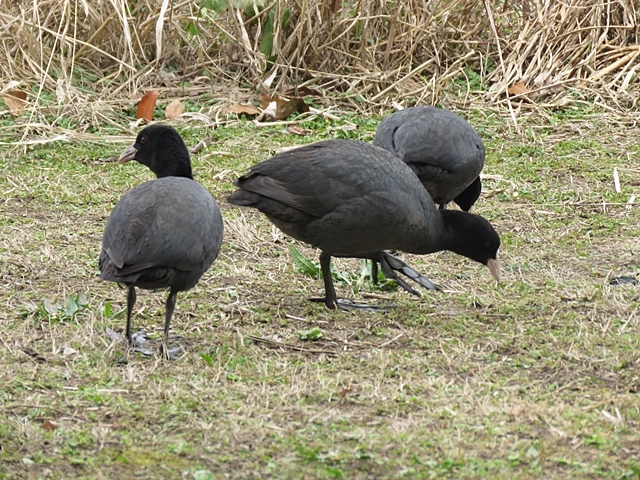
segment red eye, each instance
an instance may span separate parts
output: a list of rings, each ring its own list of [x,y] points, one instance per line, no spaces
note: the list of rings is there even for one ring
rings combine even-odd
[[[143,137],[140,139],[140,143],[142,144],[145,144],[147,141],[147,137]]]

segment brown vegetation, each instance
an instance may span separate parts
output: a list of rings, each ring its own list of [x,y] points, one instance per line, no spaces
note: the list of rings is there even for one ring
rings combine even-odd
[[[216,92],[223,84],[227,93],[234,85],[255,90],[282,91],[289,86],[309,85],[327,92],[347,92],[362,105],[384,105],[403,97],[413,102],[439,103],[455,79],[467,79],[462,90],[483,89],[489,101],[503,101],[506,88],[520,81],[525,85],[524,101],[557,100],[571,89],[624,110],[633,106],[640,52],[637,3],[631,0],[613,2],[584,0],[529,0],[521,2],[484,1],[382,2],[367,0],[354,2],[283,0],[259,0],[255,2],[172,1],[131,3],[123,0],[6,2],[0,8],[0,67],[4,90],[18,83],[36,98],[46,93],[63,105],[94,97],[105,101],[132,97],[149,87],[181,88],[188,81],[190,94]]]

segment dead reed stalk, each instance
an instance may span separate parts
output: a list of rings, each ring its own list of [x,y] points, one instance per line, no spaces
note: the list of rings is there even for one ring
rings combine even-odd
[[[447,93],[464,96],[483,91],[488,102],[506,102],[506,89],[521,81],[526,89],[517,99],[551,103],[569,94],[598,100],[620,110],[636,108],[640,51],[638,24],[640,14],[635,0],[526,0],[522,2],[459,0],[384,2],[370,0],[325,2],[317,0],[140,1],[133,3],[122,0],[17,0],[0,4],[0,72],[3,91],[17,86],[27,92],[31,118],[50,125],[56,118],[89,108],[87,126],[106,116],[112,119],[118,107],[148,88],[161,88],[187,95],[236,89],[276,91],[305,85],[350,102],[355,109],[381,109],[398,100],[406,104],[443,102]]]

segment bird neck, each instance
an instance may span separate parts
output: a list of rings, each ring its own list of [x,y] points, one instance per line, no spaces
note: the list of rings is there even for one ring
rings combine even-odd
[[[183,177],[188,178],[193,180],[192,170],[189,163],[185,164],[181,163],[172,165],[171,168],[160,168],[155,171],[157,178],[168,177],[168,176]]]
[[[437,210],[440,214],[442,223],[442,234],[440,240],[440,249],[450,251],[468,258],[475,259],[474,247],[475,245],[474,241],[478,235],[473,228],[474,224],[471,220],[474,215],[469,213],[455,210]]]
[[[183,145],[172,148],[166,148],[156,153],[152,159],[150,167],[156,175],[157,178],[172,176],[193,179],[192,171],[189,154],[187,147]]]

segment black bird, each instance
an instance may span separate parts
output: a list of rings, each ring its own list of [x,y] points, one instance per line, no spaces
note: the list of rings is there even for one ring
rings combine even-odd
[[[381,264],[385,274],[397,280],[396,271],[407,274],[405,263],[381,250],[396,249],[415,254],[426,254],[444,250],[450,250],[487,265],[498,282],[501,269],[497,258],[500,240],[490,223],[480,216],[461,211],[438,210],[433,201],[409,167],[388,151],[363,142],[344,140],[327,140],[282,153],[251,167],[249,172],[234,182],[238,189],[227,199],[232,204],[256,208],[263,213],[284,233],[320,249],[320,261],[325,287],[325,305],[329,308],[348,308],[338,301],[330,272],[330,257],[346,257],[370,259]]]
[[[131,317],[136,297],[136,287],[147,289],[170,288],[166,303],[166,309],[162,352],[166,352],[168,332],[178,292],[192,289],[214,261],[220,250],[223,234],[223,221],[218,205],[209,192],[193,180],[188,150],[181,137],[172,127],[164,125],[153,125],[145,128],[139,133],[134,144],[125,150],[119,157],[119,164],[134,160],[148,167],[158,178],[138,185],[122,196],[113,210],[104,230],[102,250],[99,260],[100,279],[125,284],[128,288],[126,337],[131,346]]]
[[[422,106],[403,109],[386,117],[379,125],[373,143],[395,154],[411,167],[436,203],[443,209],[449,201],[454,201],[463,211],[469,211],[480,195],[482,186],[479,175],[484,165],[485,149],[483,143],[471,125],[460,116],[450,111],[431,106]]]

